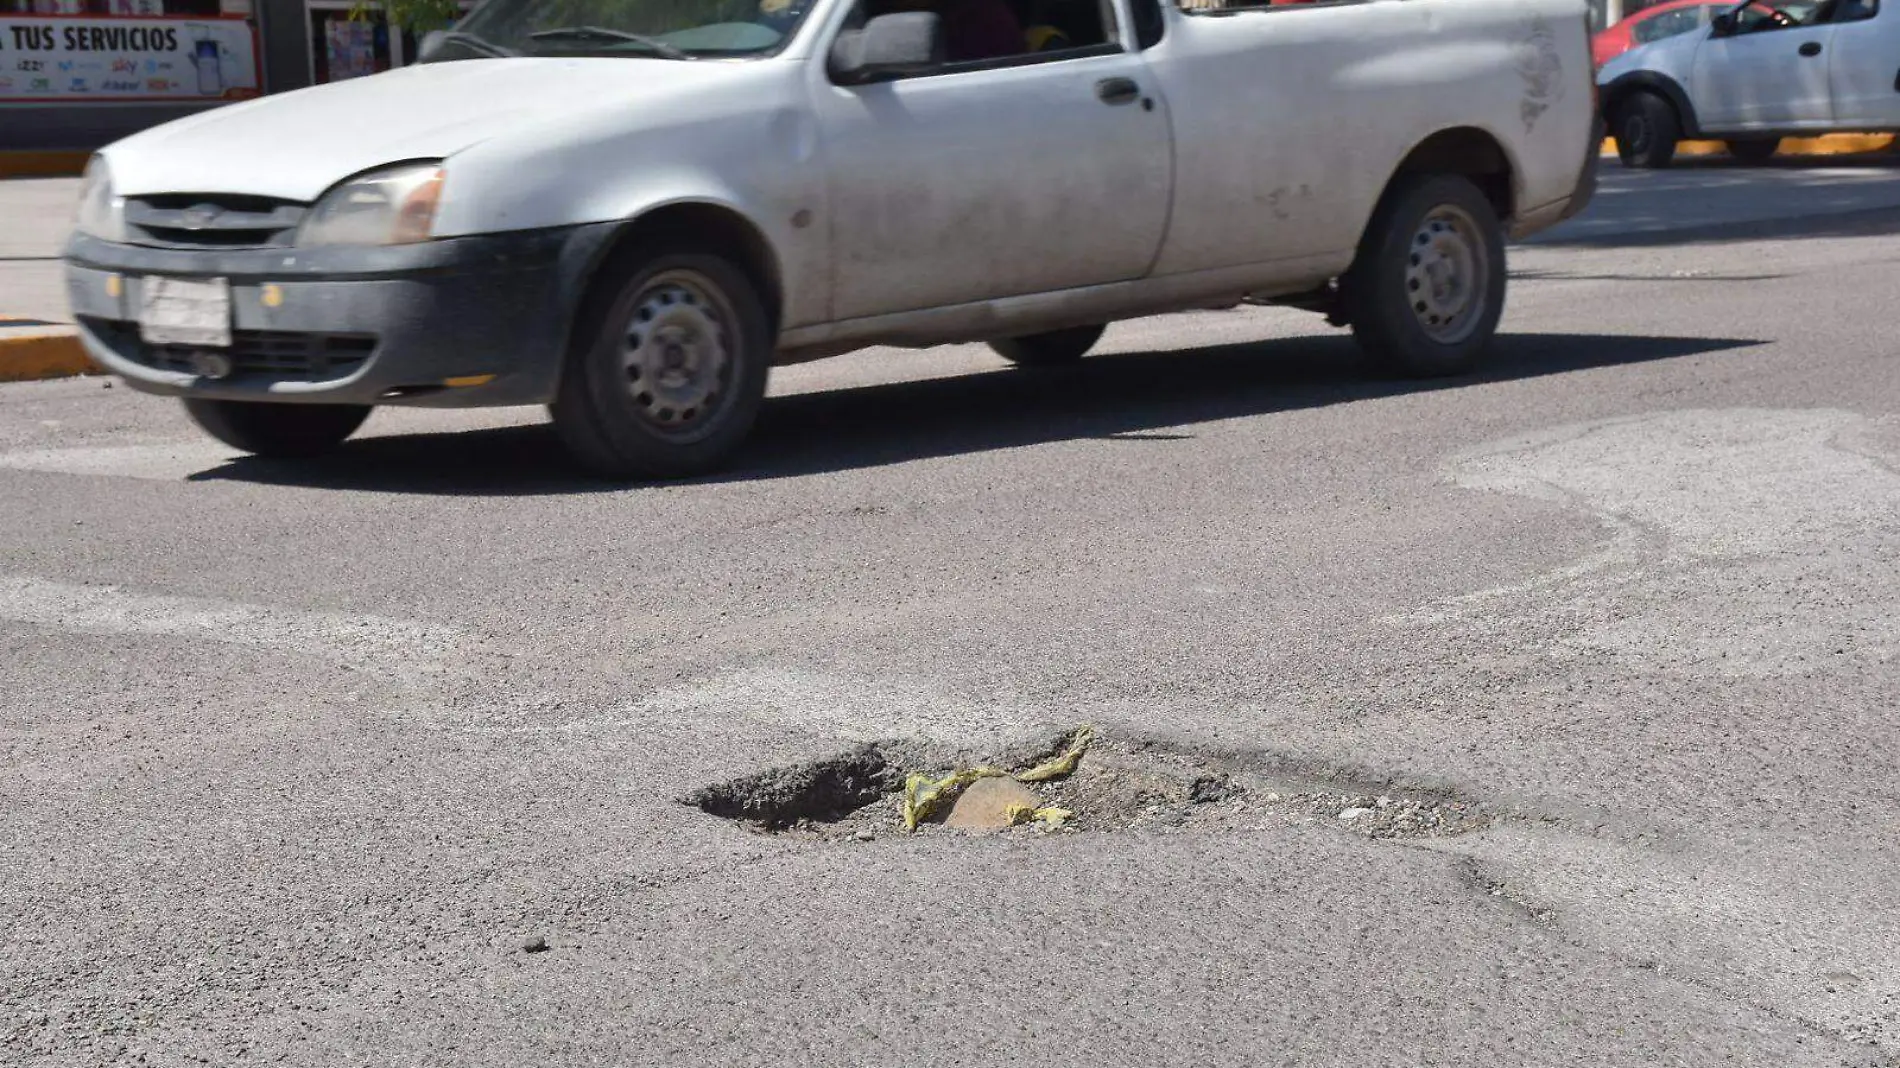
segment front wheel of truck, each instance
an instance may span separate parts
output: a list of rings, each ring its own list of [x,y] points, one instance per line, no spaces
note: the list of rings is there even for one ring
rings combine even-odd
[[[999,355],[1021,367],[1034,368],[1066,366],[1080,361],[1100,339],[1106,330],[1106,325],[1092,325],[988,342],[989,347]]]
[[[1465,176],[1439,174],[1402,177],[1381,202],[1366,230],[1354,263],[1341,282],[1341,298],[1357,342],[1382,367],[1414,378],[1463,374],[1476,366],[1493,338],[1504,306],[1506,283],[1504,232],[1495,210],[1483,192]]]
[[[611,479],[668,479],[704,474],[722,466],[743,444],[762,405],[774,343],[765,302],[747,273],[724,257],[676,246],[617,264],[584,310],[552,410],[556,430],[574,457],[592,472]]]
[[[227,445],[262,457],[290,459],[311,457],[330,451],[349,437],[368,417],[372,407],[365,405],[267,403],[190,398],[183,401],[187,413],[203,430]]]

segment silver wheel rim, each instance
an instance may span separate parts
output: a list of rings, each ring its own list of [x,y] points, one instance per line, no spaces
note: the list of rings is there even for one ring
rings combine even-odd
[[[721,290],[706,277],[692,270],[671,270],[650,278],[631,305],[620,334],[624,380],[638,417],[649,430],[683,443],[708,436],[736,396],[733,381],[736,366],[733,349],[737,341],[736,314]]]
[[[1488,283],[1491,267],[1482,233],[1475,219],[1462,208],[1442,204],[1425,214],[1410,244],[1405,278],[1406,298],[1420,326],[1431,339],[1442,344],[1458,344],[1477,332],[1488,295]]]

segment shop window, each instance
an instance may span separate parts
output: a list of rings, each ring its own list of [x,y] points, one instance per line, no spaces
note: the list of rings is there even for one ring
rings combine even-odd
[[[352,18],[352,4],[345,2],[316,2],[308,4],[313,84],[319,84],[365,76],[388,70],[397,63],[391,48],[390,28],[386,17],[379,10]]]

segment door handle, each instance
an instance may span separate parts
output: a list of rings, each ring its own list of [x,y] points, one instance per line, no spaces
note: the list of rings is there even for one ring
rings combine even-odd
[[[1139,85],[1133,79],[1122,77],[1103,79],[1096,84],[1096,92],[1099,99],[1105,103],[1112,105],[1120,105],[1134,102],[1140,95]]]
[[[1822,45],[1818,42],[1814,42],[1810,41],[1803,44],[1799,47],[1798,51],[1801,56],[1808,57],[1812,57],[1821,53],[1822,49]]]

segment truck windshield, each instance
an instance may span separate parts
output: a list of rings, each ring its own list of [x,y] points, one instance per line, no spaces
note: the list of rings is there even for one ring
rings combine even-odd
[[[677,60],[756,57],[776,52],[796,30],[815,0],[486,0],[445,34],[424,58],[424,62],[515,56],[600,56]]]

